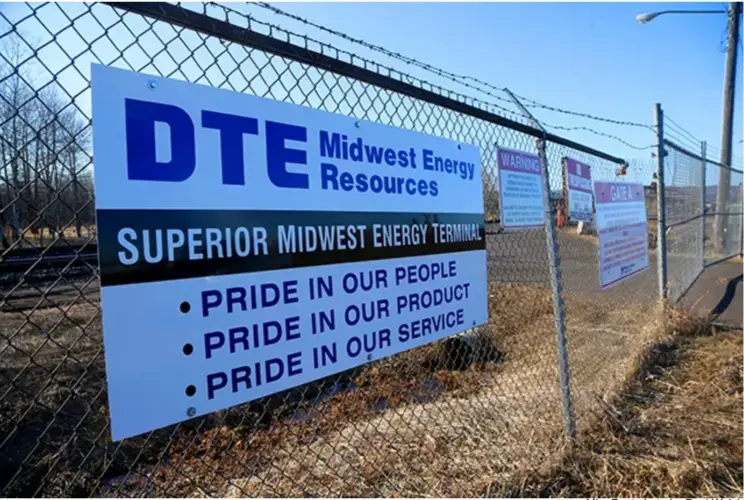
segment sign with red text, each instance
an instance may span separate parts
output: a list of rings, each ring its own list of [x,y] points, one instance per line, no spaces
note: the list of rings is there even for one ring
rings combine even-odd
[[[583,163],[567,157],[566,162],[566,176],[568,196],[568,215],[570,220],[575,221],[591,222],[593,218],[593,206],[591,176],[591,170],[589,165]]]
[[[596,206],[596,224],[599,240],[600,285],[603,290],[611,287],[647,269],[649,265],[646,206],[643,185],[638,183],[604,182],[596,181],[594,185],[594,194]]]
[[[92,72],[96,212],[107,383],[113,440],[120,440],[284,391],[468,330],[487,321],[485,229],[480,151],[472,145],[256,96],[94,64]]]
[[[538,156],[530,153],[500,147],[497,152],[498,173],[500,200],[501,224],[505,230],[543,228],[545,221],[545,200],[543,194],[543,173]]]

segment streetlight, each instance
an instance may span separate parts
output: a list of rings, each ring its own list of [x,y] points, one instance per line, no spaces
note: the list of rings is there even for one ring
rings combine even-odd
[[[648,23],[657,17],[664,14],[724,14],[728,11],[722,10],[668,10],[652,13],[642,13],[635,17],[637,21],[642,24]]]
[[[721,156],[720,163],[729,168],[720,168],[716,202],[717,206],[714,225],[715,246],[717,250],[723,250],[729,242],[723,227],[727,209],[726,205],[728,200],[731,173],[730,169],[732,156],[734,101],[739,38],[739,22],[742,6],[741,2],[730,2],[728,10],[673,10],[641,14],[636,17],[639,23],[644,24],[663,14],[671,13],[680,14],[728,14],[728,39],[726,64],[724,78],[723,120],[722,127]]]

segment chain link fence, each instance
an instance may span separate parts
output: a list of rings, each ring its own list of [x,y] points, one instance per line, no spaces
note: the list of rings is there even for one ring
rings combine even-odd
[[[663,139],[666,147],[664,192],[666,207],[665,231],[667,235],[666,263],[668,271],[668,301],[675,305],[687,292],[706,268],[742,254],[742,221],[744,217],[742,210],[742,175],[741,170],[724,166],[710,159],[704,142],[700,144],[698,152],[689,149],[689,139],[683,146],[671,140]]]
[[[287,33],[220,4],[16,4],[0,13],[0,221],[3,229],[0,256],[0,494],[6,496],[463,496],[487,494],[494,484],[506,484],[516,470],[545,466],[566,442],[565,416],[583,433],[604,410],[607,398],[620,387],[640,352],[657,331],[658,288],[655,267],[604,292],[599,289],[596,234],[578,234],[572,226],[556,229],[558,270],[550,264],[545,231],[500,232],[496,147],[539,153],[544,140],[552,208],[562,206],[562,159],[570,157],[590,165],[595,180],[614,180],[623,160],[533,128],[526,118],[505,119],[495,104],[455,93],[305,37]],[[91,150],[90,66],[93,62],[279,100],[474,144],[480,147],[486,219],[490,320],[478,330],[396,355],[320,381],[115,444],[110,439],[101,328]],[[561,383],[552,277],[560,285],[569,377]],[[682,255],[676,270],[702,250],[701,242],[672,232],[670,250]],[[668,217],[683,226],[684,210],[695,210],[700,196],[678,192],[680,206],[670,201]],[[693,190],[701,178],[684,177],[701,166],[688,159],[678,173]]]
[[[664,159],[665,178],[664,187],[666,218],[668,285],[668,301],[675,304],[689,288],[703,271],[704,263],[704,222],[705,171],[704,150],[697,154],[692,153],[670,141],[665,142],[667,155]]]
[[[723,260],[742,254],[742,219],[744,215],[742,207],[743,187],[743,181],[742,170],[725,166],[719,163],[708,160],[706,172],[706,220],[705,229],[706,233],[705,260],[706,266],[712,265]]]

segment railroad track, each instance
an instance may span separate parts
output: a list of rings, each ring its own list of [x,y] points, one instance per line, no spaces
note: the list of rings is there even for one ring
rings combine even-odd
[[[97,245],[39,248],[23,248],[0,252],[0,312],[22,311],[39,307],[50,307],[72,303],[81,295],[80,289],[87,283],[91,282],[84,291],[87,300],[99,300],[98,284],[94,278],[98,264]]]
[[[84,293],[88,300],[98,300],[99,294],[98,280],[93,278],[98,271],[97,245],[87,245],[83,247],[67,247],[40,249],[18,249],[0,255],[0,310],[22,310],[35,307],[43,299],[43,307],[68,303],[81,294],[77,289],[90,282]],[[488,267],[489,278],[504,283],[521,283],[525,284],[550,283],[544,231],[501,232],[496,224],[488,223],[487,228],[489,260]],[[570,275],[573,281],[585,272],[578,270],[596,264],[596,247],[576,240],[569,234],[572,230],[559,233],[560,254],[565,277]],[[50,285],[59,279],[55,286]],[[582,285],[579,289],[587,288]]]
[[[86,245],[83,247],[62,247],[40,248],[30,248],[14,249],[6,252],[0,256],[0,272],[25,270],[36,264],[36,267],[52,266],[57,267],[63,267],[74,261],[78,261],[81,263],[88,263],[95,266],[98,261],[97,245]]]
[[[37,267],[46,264],[63,267],[72,261],[77,261],[94,266],[98,265],[97,244],[87,244],[83,246],[73,246],[38,248],[26,248],[10,250],[0,256],[0,274],[4,271],[16,271],[28,268],[38,261]],[[486,222],[486,236],[492,236],[503,234],[498,220]],[[657,222],[657,217],[652,215],[648,217],[648,222]]]

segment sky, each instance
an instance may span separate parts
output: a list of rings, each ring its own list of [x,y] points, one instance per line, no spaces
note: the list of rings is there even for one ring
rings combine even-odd
[[[277,3],[281,9],[457,74],[469,75],[551,106],[598,116],[654,125],[654,103],[661,103],[666,116],[699,140],[706,140],[714,152],[720,152],[726,16],[722,14],[688,15],[664,15],[647,24],[639,24],[635,18],[638,13],[666,10],[726,9],[726,3],[338,3]],[[532,108],[538,119],[557,125],[590,127],[619,136],[639,147],[651,145],[655,139],[646,130],[619,126],[606,126],[602,123]],[[650,157],[651,150],[640,151],[588,132],[570,134],[558,132],[622,157]],[[742,95],[741,90],[742,60],[741,47],[737,71],[738,90],[735,113],[735,155],[742,158]],[[670,126],[669,133],[680,136],[680,141],[689,137]]]
[[[515,93],[555,108],[650,126],[654,125],[654,104],[660,102],[667,118],[667,136],[690,149],[698,150],[700,139],[708,142],[709,157],[720,155],[726,16],[722,14],[702,15],[664,15],[643,26],[634,19],[638,13],[674,9],[726,9],[725,3],[303,3],[281,2],[272,5],[313,22],[455,74],[476,77],[497,89],[508,88]],[[18,25],[25,37],[44,43],[50,36],[37,21],[42,20],[52,32],[67,25],[78,13],[77,34],[68,29],[39,56],[53,71],[62,70],[69,58],[55,48],[60,45],[71,55],[86,49],[81,39],[95,40],[95,57],[88,53],[76,59],[76,66],[87,72],[86,63],[94,59],[106,63],[120,54],[108,41],[122,48],[130,45],[121,22],[111,32],[110,40],[98,39],[102,30],[80,4],[40,8],[35,17]],[[654,134],[647,128],[620,125],[532,106],[528,109],[553,132],[592,147],[653,168]],[[504,105],[490,96],[473,92],[442,78],[306,24],[276,14],[257,5],[239,3],[228,7],[298,34],[308,36],[434,83]],[[735,166],[742,158],[741,54],[738,65],[734,144]],[[0,33],[30,12],[27,5],[0,3]],[[85,79],[67,67],[58,81],[74,95],[86,85]],[[117,20],[108,6],[97,6],[92,10],[106,26],[106,17]],[[147,64],[149,57],[128,54],[127,64],[137,69]],[[75,97],[83,109],[87,108],[88,93]],[[160,42],[144,37],[142,45],[155,48]],[[503,92],[491,89],[491,94],[507,98]],[[623,142],[599,134],[608,134],[621,138]],[[158,31],[167,38],[166,29],[159,27]],[[516,108],[508,102],[505,106],[515,112]],[[201,6],[191,4],[189,8],[200,10]],[[183,58],[191,55],[184,47]],[[137,32],[135,20],[129,24]],[[555,125],[572,130],[550,128]],[[591,128],[595,133],[575,127]],[[253,24],[258,31],[266,28]]]

